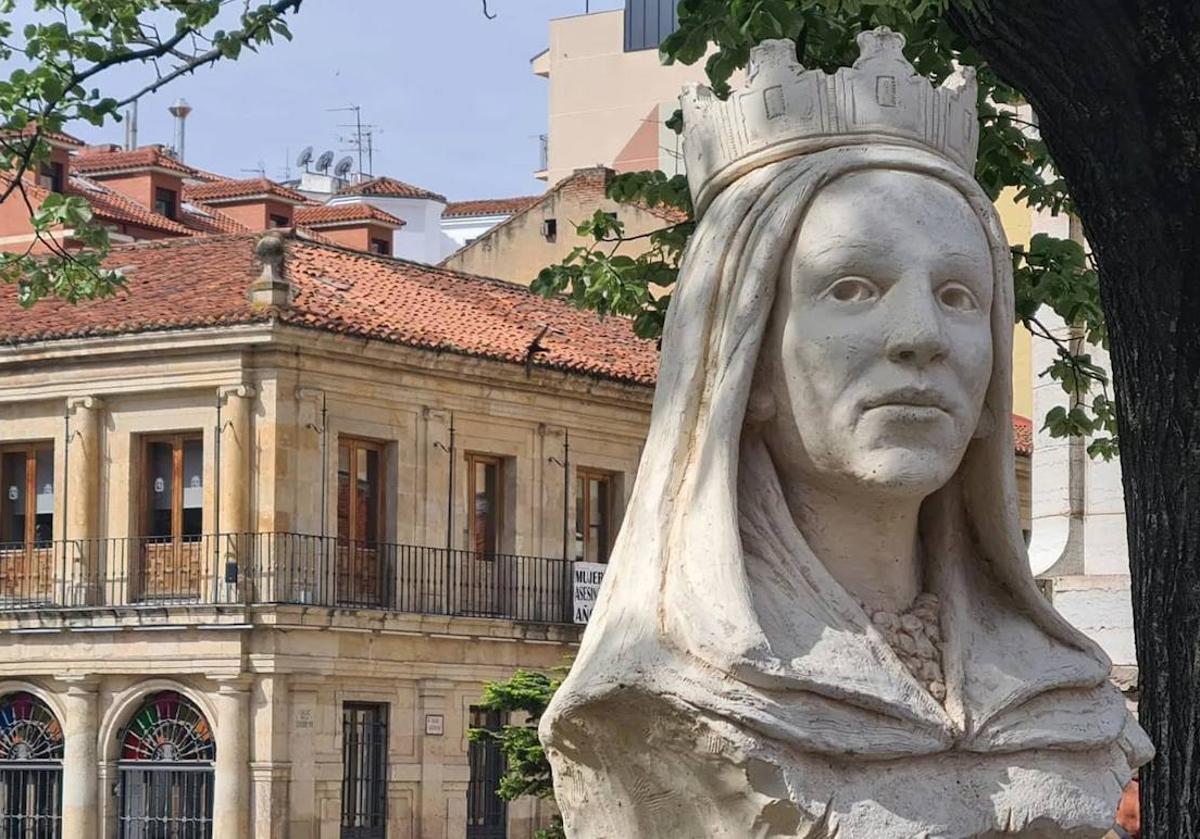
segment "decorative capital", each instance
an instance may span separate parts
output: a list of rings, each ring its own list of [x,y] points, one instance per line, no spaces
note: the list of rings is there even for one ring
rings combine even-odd
[[[253,398],[256,394],[256,388],[252,385],[243,383],[235,385],[225,385],[217,387],[217,394],[218,398],[221,403],[227,403],[230,398]]]
[[[74,414],[82,410],[91,411],[95,411],[100,410],[103,406],[103,400],[98,397],[90,395],[69,397],[66,400],[66,409],[69,414]]]

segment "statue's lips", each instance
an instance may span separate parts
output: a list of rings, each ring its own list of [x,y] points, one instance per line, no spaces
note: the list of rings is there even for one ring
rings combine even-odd
[[[892,409],[916,418],[932,417],[953,413],[948,400],[939,392],[931,389],[910,387],[898,389],[867,398],[863,403],[863,412],[881,409]]]

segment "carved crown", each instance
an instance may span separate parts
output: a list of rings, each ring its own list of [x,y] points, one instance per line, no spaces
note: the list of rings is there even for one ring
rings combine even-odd
[[[795,43],[790,40],[767,40],[752,48],[747,86],[722,101],[708,87],[690,83],[680,97],[684,120],[684,155],[694,202],[699,214],[726,185],[752,169],[774,161],[836,146],[880,142],[920,146],[947,158],[969,174],[973,173],[979,137],[974,68],[960,68],[937,89],[903,57],[904,36],[883,27],[857,35],[860,54],[853,66],[840,68],[831,75],[818,70],[805,71],[795,60]]]

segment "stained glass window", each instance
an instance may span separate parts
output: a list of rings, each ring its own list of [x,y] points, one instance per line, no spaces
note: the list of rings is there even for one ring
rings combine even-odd
[[[63,734],[60,724],[48,707],[40,699],[26,692],[6,694],[0,701],[0,761],[11,762],[18,761],[23,762],[61,760],[63,755]]]
[[[172,762],[212,762],[215,757],[215,744],[209,723],[190,700],[173,691],[164,691],[150,696],[128,725],[123,736],[121,760],[133,761]]]

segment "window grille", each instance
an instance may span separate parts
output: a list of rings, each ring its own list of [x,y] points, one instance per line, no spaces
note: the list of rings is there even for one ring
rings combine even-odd
[[[0,839],[59,839],[61,831],[63,733],[58,721],[42,700],[26,692],[9,693],[0,700]]]
[[[150,696],[130,721],[122,736],[119,789],[120,839],[212,839],[214,741],[210,725],[194,704],[178,693],[166,691]]]
[[[507,839],[507,803],[497,795],[501,779],[506,769],[505,759],[497,743],[489,738],[481,740],[470,742],[468,755],[470,771],[467,794],[467,839]],[[471,707],[471,728],[499,731],[506,721],[501,712]]]
[[[388,734],[386,704],[360,703],[345,703],[343,707],[343,769],[341,819],[341,839],[384,839],[386,833],[387,787],[386,783]]]

